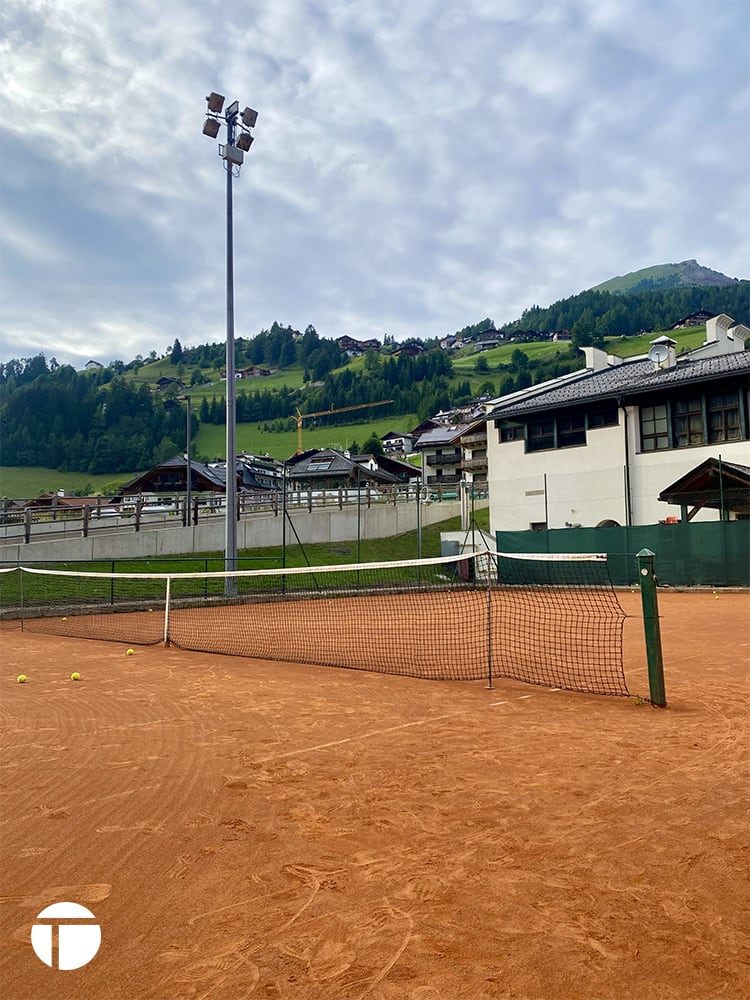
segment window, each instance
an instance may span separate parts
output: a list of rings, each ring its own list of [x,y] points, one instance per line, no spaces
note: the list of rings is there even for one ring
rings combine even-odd
[[[645,406],[640,409],[641,432],[641,447],[644,452],[649,451],[665,449],[669,447],[667,404],[659,404],[654,406]]]
[[[587,418],[587,424],[589,429],[593,429],[608,426],[618,425],[618,408],[616,403],[612,402],[608,402],[592,408],[588,413]]]
[[[673,404],[673,442],[675,447],[683,447],[691,445],[701,444],[705,443],[703,411],[701,398],[678,401]]]
[[[586,443],[585,417],[583,413],[575,413],[570,415],[562,416],[557,418],[557,447],[567,447],[584,444]]]
[[[550,449],[555,448],[555,423],[554,419],[541,420],[543,421],[529,422],[527,430],[527,450],[532,451]]]
[[[584,412],[574,412],[553,418],[529,422],[527,429],[527,451],[533,451],[568,447],[586,444],[586,425]]]
[[[524,436],[523,430],[523,426],[519,424],[501,424],[499,430],[499,438],[500,442],[505,442],[523,440]]]
[[[745,436],[744,416],[742,412],[740,394],[736,389],[711,395],[697,395],[691,398],[679,398],[655,406],[642,406],[640,410],[641,450],[645,452],[670,448],[678,448],[740,440]]]
[[[729,392],[708,397],[707,404],[709,439],[710,443],[736,440],[741,437],[740,422],[739,397],[737,392]]]

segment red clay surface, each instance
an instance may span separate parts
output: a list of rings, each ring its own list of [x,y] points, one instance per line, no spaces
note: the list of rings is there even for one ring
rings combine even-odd
[[[243,1000],[247,997],[298,1000],[486,1000],[744,1000],[750,988],[747,870],[747,669],[750,658],[750,599],[746,593],[659,594],[669,708],[659,711],[636,700],[556,692],[512,682],[432,682],[339,669],[265,662],[159,647],[139,647],[128,657],[124,645],[4,631],[2,636],[0,798],[0,993],[4,1000]],[[63,899],[89,906],[102,928],[102,949],[87,967],[70,971],[51,970],[35,957],[28,937],[41,908]],[[642,627],[636,617],[626,622],[626,663],[630,690],[648,694]],[[627,612],[638,615],[639,597],[621,596]],[[357,641],[369,641],[363,621],[356,626]]]

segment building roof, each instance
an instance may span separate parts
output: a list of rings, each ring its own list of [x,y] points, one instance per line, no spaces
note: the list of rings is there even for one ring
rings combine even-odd
[[[378,468],[374,470],[363,466],[372,456],[347,457],[344,453],[332,448],[317,449],[295,456],[294,465],[288,464],[290,479],[307,481],[316,480],[322,481],[335,479],[354,480],[361,477],[365,480],[374,480],[384,483],[395,483],[400,481],[398,476]]]
[[[380,472],[388,474],[392,476],[394,482],[403,482],[421,476],[421,470],[407,462],[405,462],[388,455],[368,455],[361,456],[352,456],[353,460],[359,463],[366,462],[374,460]]]
[[[52,508],[56,507],[61,509],[68,508],[92,507],[107,506],[109,502],[105,496],[88,496],[84,497],[60,495],[54,492],[45,492],[34,498],[9,501],[12,509],[24,509],[28,507],[33,508],[37,507]]]
[[[698,465],[659,493],[659,501],[682,506],[694,506],[730,510],[740,513],[750,513],[750,468],[745,466],[711,457]]]
[[[118,492],[122,493],[137,491],[138,487],[142,489],[155,474],[161,471],[172,469],[186,471],[187,461],[184,456],[179,455],[161,463],[130,481],[121,486]],[[206,487],[221,491],[225,491],[226,485],[225,468],[212,468],[201,462],[191,459],[191,476],[205,482]]]
[[[431,428],[420,435],[416,445],[417,449],[423,449],[426,447],[434,447],[455,442],[468,428],[469,424],[460,424],[448,426]]]
[[[750,375],[750,351],[738,351],[712,357],[698,358],[687,357],[678,359],[675,367],[658,369],[649,359],[641,359],[620,364],[595,372],[588,370],[576,373],[579,377],[547,388],[535,387],[541,391],[535,392],[533,386],[522,399],[510,400],[506,403],[501,402],[490,413],[488,419],[513,416],[579,405],[591,401],[612,399],[625,401],[674,387],[710,381],[734,375]]]
[[[409,464],[385,455],[364,455],[350,456],[335,449],[315,449],[296,456],[287,463],[289,478],[294,480],[313,481],[347,480],[353,483],[360,479],[364,482],[373,481],[383,484],[399,484],[421,475],[420,470]]]

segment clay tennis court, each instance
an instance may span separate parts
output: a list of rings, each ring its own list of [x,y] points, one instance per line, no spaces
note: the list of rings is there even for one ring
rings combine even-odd
[[[431,681],[309,665],[278,663],[152,646],[125,656],[126,644],[37,635],[3,628],[0,787],[0,984],[4,1000],[98,1000],[287,998],[291,1000],[485,1000],[737,1000],[748,993],[750,928],[747,913],[747,669],[750,658],[750,604],[747,593],[675,593],[659,593],[668,708],[657,711],[639,700],[554,691],[510,681]],[[35,957],[29,930],[43,907],[65,899],[89,906],[103,930],[100,952],[87,967],[71,971],[51,970]],[[625,622],[625,664],[631,693],[648,694],[642,626],[634,616]],[[641,598],[628,592],[619,595],[627,613],[638,616]],[[352,640],[371,643],[366,621],[353,624]]]

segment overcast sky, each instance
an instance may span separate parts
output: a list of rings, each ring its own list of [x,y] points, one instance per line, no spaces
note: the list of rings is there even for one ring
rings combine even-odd
[[[489,316],[500,326],[534,304],[545,305],[629,270],[692,258],[731,277],[750,278],[748,227],[750,216],[750,0],[193,0],[3,0],[0,17],[1,240],[0,361],[39,353],[75,364],[161,352],[179,338],[183,346],[225,339],[225,176],[217,142],[202,135],[206,96],[212,89],[259,111],[254,142],[234,188],[236,335],[252,337],[275,320],[328,337],[442,336]]]

